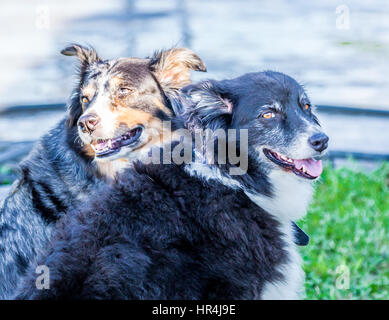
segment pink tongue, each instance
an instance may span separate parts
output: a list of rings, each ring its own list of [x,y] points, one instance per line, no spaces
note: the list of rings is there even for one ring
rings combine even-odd
[[[322,164],[321,160],[307,159],[303,159],[305,160],[294,160],[295,167],[298,169],[301,169],[304,165],[306,169],[308,174],[313,177],[317,177],[321,175],[322,171],[323,171]]]

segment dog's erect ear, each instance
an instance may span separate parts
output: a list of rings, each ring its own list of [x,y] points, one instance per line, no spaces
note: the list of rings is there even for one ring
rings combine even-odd
[[[156,52],[150,61],[150,68],[163,88],[167,90],[172,89],[179,89],[191,83],[190,76],[190,70],[206,72],[206,66],[198,56],[192,51],[186,48],[174,48],[164,51]]]
[[[82,65],[88,65],[101,61],[101,60],[94,49],[90,47],[85,47],[78,44],[73,44],[61,50],[61,53],[66,56],[77,56],[79,59]]]
[[[227,129],[231,122],[234,105],[234,98],[232,94],[222,87],[218,82],[209,80],[198,84],[190,85],[182,89],[182,91],[188,98],[183,100],[183,117],[189,127],[199,127],[203,129],[208,128],[214,130],[221,129]]]
[[[70,127],[74,126],[82,113],[82,108],[79,99],[79,91],[84,82],[85,74],[89,66],[102,60],[94,49],[90,47],[85,47],[78,44],[73,44],[61,50],[61,54],[68,56],[77,56],[80,62],[79,73],[79,82],[77,87],[74,91],[69,105],[68,106],[68,116],[67,125]]]

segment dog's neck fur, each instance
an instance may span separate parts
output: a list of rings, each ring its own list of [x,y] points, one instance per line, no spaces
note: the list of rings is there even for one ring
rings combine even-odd
[[[302,261],[295,244],[291,221],[299,219],[305,215],[311,198],[313,189],[311,183],[302,180],[290,173],[279,170],[272,171],[268,176],[268,180],[272,187],[271,196],[249,188],[241,182],[231,176],[224,170],[218,166],[211,166],[201,163],[194,163],[186,166],[186,170],[191,174],[207,181],[215,180],[233,189],[242,189],[250,199],[257,205],[273,216],[280,223],[279,230],[283,235],[283,239],[285,243],[285,248],[288,252],[288,263],[277,265],[277,270],[285,276],[282,280],[273,282],[267,282],[261,294],[258,298],[267,300],[282,299],[298,299],[304,296],[304,291],[303,286],[305,275],[301,267]]]
[[[233,189],[242,189],[250,199],[260,207],[273,216],[282,223],[287,223],[302,218],[306,213],[313,194],[312,183],[305,181],[291,173],[279,169],[273,170],[267,175],[268,182],[271,188],[271,193],[269,194],[264,190],[259,190],[247,185],[243,179],[239,179],[234,176],[229,175],[225,168],[217,165],[209,165],[201,162],[197,161],[189,165],[186,168],[190,174],[194,175],[206,180],[216,180]]]
[[[292,173],[279,170],[274,170],[269,175],[269,179],[273,189],[273,192],[272,196],[267,196],[259,193],[247,192],[246,193],[251,200],[266,211],[276,217],[282,222],[298,220],[305,216],[312,197],[313,191],[311,183],[304,181],[296,176]]]
[[[151,163],[150,152],[154,149],[160,149],[161,157],[163,154],[163,149],[168,145],[172,145],[179,142],[181,137],[179,133],[175,131],[164,131],[155,141],[150,147],[146,148],[140,148],[132,158],[121,158],[110,161],[102,162],[97,162],[97,167],[100,174],[107,180],[111,182],[115,180],[124,170],[128,168],[132,168],[135,162]]]

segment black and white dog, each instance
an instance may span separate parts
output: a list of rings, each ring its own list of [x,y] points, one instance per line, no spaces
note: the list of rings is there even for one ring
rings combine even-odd
[[[247,170],[238,175],[232,175],[230,169],[239,165],[228,162],[222,163],[218,153],[216,163],[196,162],[188,164],[146,164],[137,162],[121,173],[115,186],[105,186],[61,219],[49,249],[37,262],[50,269],[50,289],[37,290],[34,272],[30,272],[19,292],[18,299],[295,299],[301,294],[304,275],[301,266],[301,260],[294,242],[292,222],[305,214],[312,195],[312,181],[320,176],[322,169],[321,161],[313,158],[322,156],[329,139],[321,130],[309,100],[303,89],[295,80],[281,73],[264,72],[248,74],[233,80],[209,81],[187,87],[183,90],[182,117],[189,129],[247,130],[248,138],[246,146],[239,144],[241,153],[246,153],[248,163]],[[143,130],[133,143],[142,142]],[[173,133],[174,140],[163,143],[178,143]],[[133,109],[127,115],[136,114],[137,110]],[[146,121],[146,116],[138,121]]]
[[[264,286],[261,298],[298,298],[304,276],[301,264],[301,259],[296,249],[296,243],[308,241],[307,236],[292,222],[301,218],[305,215],[313,193],[312,182],[322,174],[322,164],[320,160],[328,146],[329,137],[322,131],[318,120],[314,113],[315,110],[302,86],[289,76],[277,72],[267,71],[258,73],[250,73],[231,80],[202,82],[198,84],[190,85],[182,90],[191,98],[186,101],[186,117],[189,126],[195,128],[209,128],[213,130],[224,129],[248,130],[248,170],[245,175],[228,175],[229,165],[213,165],[193,164],[190,169],[196,175],[200,175],[209,180],[216,180],[234,189],[243,190],[250,199],[279,222],[279,229],[283,236],[288,257],[286,262],[277,266],[277,270],[282,274],[282,280],[269,282]]]

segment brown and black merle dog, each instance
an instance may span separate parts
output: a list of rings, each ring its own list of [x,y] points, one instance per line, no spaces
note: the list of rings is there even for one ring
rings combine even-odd
[[[67,210],[86,198],[104,180],[111,180],[120,169],[129,165],[131,158],[126,156],[130,150],[132,155],[140,153],[151,144],[158,144],[162,138],[162,120],[171,118],[173,111],[169,98],[180,88],[190,82],[190,70],[205,71],[205,67],[201,60],[190,50],[181,48],[158,52],[146,59],[128,58],[105,60],[99,57],[95,50],[78,45],[72,45],[61,52],[68,56],[77,56],[80,62],[79,80],[68,105],[68,115],[61,122],[40,140],[28,156],[21,164],[21,178],[15,183],[11,192],[0,205],[0,299],[7,299],[11,298],[20,278],[46,245],[55,223]],[[137,138],[142,132],[142,139]]]

